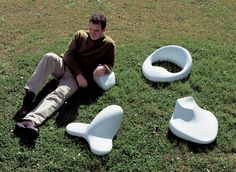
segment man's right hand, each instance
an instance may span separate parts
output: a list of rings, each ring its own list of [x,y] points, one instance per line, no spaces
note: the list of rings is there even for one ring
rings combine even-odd
[[[81,74],[80,74],[76,76],[76,79],[79,86],[80,87],[84,88],[85,87],[88,85],[87,81],[83,75]]]

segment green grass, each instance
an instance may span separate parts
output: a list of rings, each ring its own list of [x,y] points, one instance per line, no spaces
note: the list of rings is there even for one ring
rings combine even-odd
[[[28,1],[14,0],[6,1],[0,0],[0,96],[0,171],[38,171],[67,171],[175,171],[236,171],[236,165],[236,62],[236,3],[232,0],[212,1],[201,1],[189,0],[178,1],[130,0],[126,1],[90,0],[77,1],[73,0],[61,1]],[[117,47],[116,61],[114,70],[116,74],[117,84],[103,95],[91,101],[83,100],[79,95],[70,101],[49,119],[40,129],[40,135],[34,145],[23,143],[12,132],[15,122],[12,118],[21,105],[24,93],[23,86],[36,67],[43,54],[50,52],[63,53],[76,29],[86,29],[90,14],[101,11],[108,16],[108,33],[115,40]],[[215,143],[208,145],[198,145],[176,138],[168,132],[168,123],[173,111],[177,99],[186,96],[193,96],[198,105],[214,113],[219,123],[219,132]],[[124,116],[121,127],[113,143],[113,150],[106,156],[97,156],[91,153],[87,144],[84,140],[68,136],[65,132],[65,125],[71,121],[90,122],[100,110],[111,104],[120,105],[124,111]],[[191,74],[187,79],[170,83],[153,83],[148,81],[142,76],[141,67],[148,55],[158,48],[170,44],[175,44],[185,47],[193,57],[193,66]]]

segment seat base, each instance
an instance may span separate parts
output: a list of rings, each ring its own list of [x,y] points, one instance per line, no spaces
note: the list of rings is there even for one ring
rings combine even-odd
[[[197,105],[192,97],[186,97],[184,98],[178,99],[175,106],[175,109],[169,122],[169,128],[173,134],[177,135],[176,136],[186,140],[200,144],[208,144],[214,141],[216,138],[218,131],[218,122],[215,116],[209,111],[205,110],[201,108]]]

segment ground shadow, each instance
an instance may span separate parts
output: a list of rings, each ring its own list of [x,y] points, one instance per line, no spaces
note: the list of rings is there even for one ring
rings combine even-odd
[[[34,101],[34,108],[39,104],[42,99],[54,90],[56,89],[59,82],[55,79],[53,79],[49,81],[41,90],[36,97]]]
[[[145,79],[145,82],[152,87],[156,89],[167,88],[169,87],[171,83],[169,82],[155,82],[147,80],[143,75],[143,79]]]
[[[90,81],[89,85],[85,88],[80,88],[68,99],[65,102],[59,110],[56,110],[58,114],[56,118],[55,123],[58,127],[63,127],[72,122],[76,120],[77,116],[79,115],[79,111],[78,110],[80,105],[87,105],[95,103],[99,97],[103,95],[104,91],[94,82]],[[57,88],[57,86],[59,82],[57,80],[53,79],[47,83],[39,93],[36,98],[34,103],[34,107],[36,107],[44,97]]]
[[[35,141],[37,141],[33,139],[29,139],[25,134],[25,133],[18,132],[17,130],[13,130],[14,137],[15,136],[20,138],[19,143],[21,146],[24,146],[31,150],[32,149],[35,147]]]
[[[87,105],[95,103],[99,97],[103,95],[104,91],[95,83],[90,83],[89,87],[77,89],[79,90],[67,100],[66,101],[63,106],[59,109],[58,114],[58,115],[56,118],[55,122],[58,127],[63,127],[72,122],[75,121],[79,114],[79,106],[82,105]]]
[[[38,94],[35,98],[34,102],[31,108],[32,111],[40,102],[44,97],[54,90],[55,90],[58,84],[58,81],[54,79],[53,79],[49,81]],[[18,110],[15,114],[13,118],[15,121],[19,121],[20,120],[19,116],[20,110]]]
[[[70,138],[73,142],[74,143],[77,145],[79,145],[84,146],[82,147],[89,150],[87,151],[90,151],[93,156],[97,156],[99,158],[105,157],[109,154],[101,155],[103,156],[99,155],[93,154],[90,149],[90,148],[89,144],[85,138],[81,137],[73,136],[65,132],[65,137],[66,137]],[[117,135],[116,134],[112,140],[113,142],[117,139]]]
[[[216,145],[216,140],[213,142],[209,144],[199,144],[184,140],[178,137],[172,133],[170,129],[169,128],[167,135],[168,140],[177,147],[178,146],[183,145],[181,144],[186,144],[191,152],[196,153],[209,152],[207,151],[213,150]]]

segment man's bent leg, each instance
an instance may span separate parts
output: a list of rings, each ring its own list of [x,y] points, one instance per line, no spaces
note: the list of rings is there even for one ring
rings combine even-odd
[[[17,113],[14,118],[17,120],[23,118],[26,114],[32,110],[34,98],[50,74],[57,78],[62,77],[65,71],[65,65],[62,58],[57,55],[53,53],[47,53],[39,63],[35,71],[32,75],[27,82],[25,86],[26,91],[22,106],[20,110]]]
[[[28,90],[29,90],[37,95],[37,94],[43,85],[46,80],[47,80],[49,75],[51,74],[55,77],[57,78],[62,77],[65,71],[65,65],[62,58],[57,55],[53,53],[46,53],[43,58],[39,63],[36,69],[25,85],[25,89]]]
[[[51,93],[44,98],[39,104],[36,108],[26,115],[26,117],[22,119],[25,120],[29,120],[33,121],[38,125],[42,124],[47,118],[62,106],[66,99],[67,99],[78,90],[78,85],[74,77],[70,71],[66,67],[66,71],[62,78],[60,80],[58,87]]]

